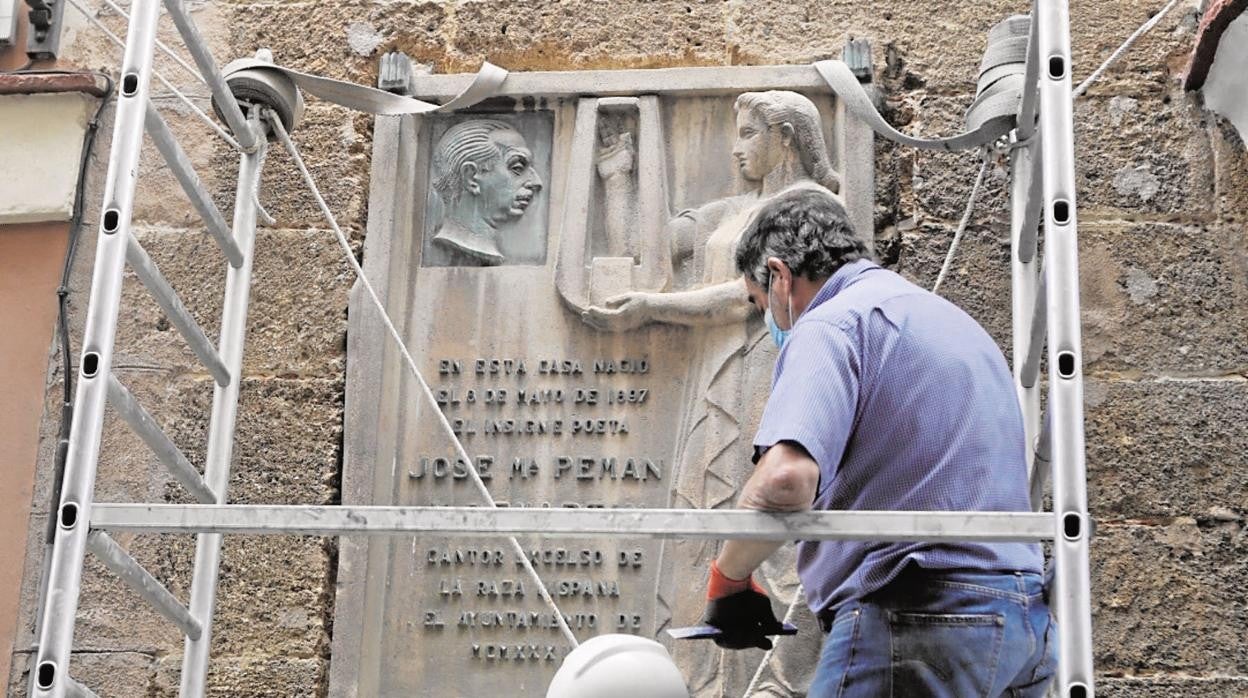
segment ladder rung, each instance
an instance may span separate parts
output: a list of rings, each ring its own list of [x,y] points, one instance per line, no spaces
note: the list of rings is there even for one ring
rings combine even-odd
[[[203,186],[184,151],[176,140],[170,129],[153,104],[149,100],[146,106],[145,122],[148,133],[197,211],[222,250],[231,266],[238,268],[244,263],[243,255],[233,239],[232,232],[215,204]]]
[[[202,634],[202,626],[178,600],[156,579],[148,572],[123,548],[104,532],[96,530],[88,534],[88,547],[106,567],[134,589],[140,596],[181,629],[186,636],[196,641]]]
[[[70,698],[99,698],[98,695],[72,678],[65,677],[66,687],[66,695]]]
[[[188,50],[212,92],[214,104],[219,108],[226,122],[243,149],[250,153],[258,147],[259,142],[256,133],[249,125],[210,52],[194,21],[186,10],[182,0],[165,0],[165,5],[174,23],[181,34]]]
[[[1042,270],[1040,276],[1031,319],[1029,340],[1019,377],[1020,384],[1026,388],[1034,387],[1038,378],[1039,369],[1047,326],[1047,272]]]
[[[218,501],[215,495],[178,447],[173,443],[151,416],[116,377],[110,374],[108,378],[108,398],[124,419],[143,440],[176,479],[201,502],[210,504]]]
[[[157,266],[132,234],[128,240],[126,255],[127,261],[164,311],[172,324],[176,327],[186,340],[195,354],[222,387],[228,385],[231,379],[229,372],[215,348],[182,303],[174,290],[161,274]]]

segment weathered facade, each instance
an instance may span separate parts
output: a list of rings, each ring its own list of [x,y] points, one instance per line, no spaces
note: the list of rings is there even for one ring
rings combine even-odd
[[[1238,696],[1248,694],[1248,534],[1248,434],[1242,424],[1248,401],[1248,151],[1235,131],[1207,113],[1179,84],[1201,9],[1193,2],[1182,4],[1075,103],[1088,430],[1089,506],[1098,524],[1093,546],[1094,620],[1102,696]],[[222,61],[268,46],[288,66],[372,85],[382,51],[402,49],[431,72],[471,72],[484,58],[516,71],[800,63],[838,55],[848,36],[870,38],[888,119],[905,131],[937,133],[955,130],[970,102],[987,28],[1027,3],[803,2],[612,2],[391,1],[203,3],[194,13]],[[286,155],[276,148],[268,158],[260,199],[277,224],[260,230],[230,500],[243,503],[332,503],[340,501],[349,268]],[[321,696],[328,691],[338,546],[334,539],[230,537],[225,545],[209,693],[221,696]],[[975,174],[975,155],[918,153],[882,143],[876,146],[875,249],[886,263],[922,284],[934,281]],[[182,645],[177,631],[92,561],[84,578],[72,674],[104,696],[175,695]],[[202,462],[212,383],[137,280],[127,277],[114,367],[194,462]],[[215,337],[224,265],[156,152],[147,145],[136,199],[135,232],[210,335]],[[1001,166],[990,168],[984,193],[944,291],[1008,346],[1009,304],[1007,177]],[[296,138],[341,223],[361,243],[368,213],[372,118],[312,100]],[[24,696],[62,379],[51,361],[24,571],[22,616],[8,691]],[[186,496],[123,423],[108,417],[97,494],[101,501],[181,501]],[[1161,4],[1143,0],[1114,0],[1071,7],[1076,82],[1082,79]],[[232,207],[236,155],[177,102],[163,95],[157,100],[223,210]],[[81,337],[112,113],[108,110],[89,178],[84,238],[70,287],[74,346]],[[120,539],[180,597],[188,590],[194,544],[188,535]],[[121,52],[69,9],[64,62],[89,67],[116,66]],[[159,55],[161,72],[207,105],[205,90]],[[125,23],[105,9],[100,19],[119,32]]]

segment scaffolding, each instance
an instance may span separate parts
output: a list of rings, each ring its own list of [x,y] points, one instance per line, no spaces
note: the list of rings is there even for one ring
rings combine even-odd
[[[66,467],[38,624],[32,696],[94,696],[68,674],[84,559],[88,550],[185,634],[180,696],[204,696],[223,534],[412,535],[428,532],[466,536],[540,534],[546,537],[729,538],[780,540],[1003,541],[1052,542],[1054,559],[1053,602],[1059,630],[1058,692],[1064,698],[1085,698],[1094,695],[1088,554],[1091,529],[1086,500],[1068,6],[1066,0],[1036,0],[1027,31],[1021,99],[1011,105],[1010,157],[1014,375],[1029,442],[1034,512],[875,512],[817,511],[793,514],[699,510],[230,505],[227,501],[257,221],[265,215],[257,202],[259,179],[270,137],[288,148],[379,312],[386,314],[341,231],[271,104],[237,100],[181,0],[163,0],[228,130],[214,129],[240,152],[232,226],[228,226],[149,97],[160,1],[134,0],[130,13],[75,400]],[[112,371],[123,274],[128,263],[215,380],[206,458],[202,475]],[[214,347],[130,230],[139,154],[146,129],[228,261],[220,335]],[[124,504],[93,501],[105,405],[110,403],[199,504]],[[109,535],[115,531],[198,534],[190,602],[179,601]],[[431,405],[433,397],[392,323],[387,327]],[[452,437],[486,503],[494,502],[459,441]],[[1041,415],[1040,368],[1047,336],[1047,415]],[[1052,511],[1041,511],[1042,492],[1051,472]],[[1043,218],[1045,235],[1043,262],[1038,253],[1038,229]],[[434,410],[451,434],[442,410]]]

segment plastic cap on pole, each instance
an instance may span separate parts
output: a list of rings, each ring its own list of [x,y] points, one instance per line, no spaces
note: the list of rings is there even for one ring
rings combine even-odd
[[[689,693],[683,678],[666,649],[658,642],[633,635],[609,634],[590,639],[568,654],[549,687],[546,698],[689,698]]]

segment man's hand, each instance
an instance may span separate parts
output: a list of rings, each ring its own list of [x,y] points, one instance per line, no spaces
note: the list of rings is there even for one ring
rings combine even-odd
[[[716,563],[712,563],[707,595],[708,601],[702,623],[718,628],[724,634],[714,640],[720,648],[737,650],[756,647],[765,650],[772,649],[772,641],[766,636],[778,634],[783,626],[772,611],[770,599],[759,585],[750,577],[743,580],[735,580],[725,577],[720,571]]]

